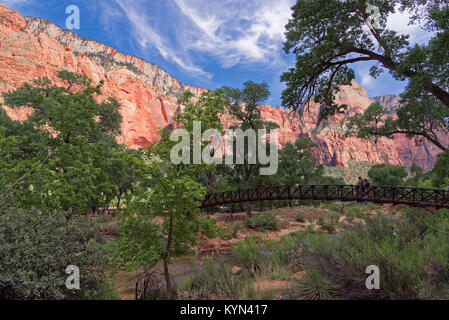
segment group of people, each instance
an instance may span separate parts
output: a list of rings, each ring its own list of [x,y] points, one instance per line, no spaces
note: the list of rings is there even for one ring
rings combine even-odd
[[[359,186],[363,196],[367,195],[370,191],[371,189],[371,185],[368,179],[364,179],[360,177],[358,178],[359,182]]]

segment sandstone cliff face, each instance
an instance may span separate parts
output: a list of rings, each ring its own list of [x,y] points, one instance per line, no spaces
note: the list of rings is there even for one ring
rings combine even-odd
[[[110,47],[92,40],[82,38],[45,20],[32,18],[25,18],[0,3],[0,15],[4,17],[0,27],[0,92],[11,90],[38,77],[47,77],[55,81],[57,71],[62,69],[85,74],[95,82],[104,81],[103,93],[105,97],[115,97],[121,104],[121,112],[123,116],[122,135],[118,140],[134,148],[145,146],[159,138],[158,133],[160,129],[171,124],[173,116],[183,109],[177,103],[177,98],[186,90],[191,90],[196,96],[206,90],[180,83],[166,72],[156,66],[136,57],[124,54]],[[368,97],[363,87],[354,82],[351,86],[344,86],[337,98],[338,102],[347,104],[349,108],[345,114],[337,115],[325,121],[319,118],[320,105],[312,104],[308,110],[292,113],[280,107],[262,106],[262,115],[264,119],[276,122],[280,126],[279,143],[293,142],[299,137],[310,137],[319,145],[314,152],[318,162],[328,165],[345,165],[349,160],[396,164],[408,166],[415,162],[426,169],[431,169],[439,150],[427,142],[418,147],[414,142],[400,135],[394,140],[384,138],[379,140],[377,144],[352,137],[344,137],[346,119],[357,112],[362,112],[374,101]],[[18,120],[25,120],[29,115],[30,110],[11,110],[5,107],[11,117]],[[394,96],[376,98],[391,110],[398,106],[398,98]],[[223,117],[224,126],[231,124],[231,120]]]
[[[0,92],[7,91],[39,77],[47,77],[55,81],[57,72],[62,69],[85,74],[96,83],[103,79],[105,83],[103,89],[104,96],[111,96],[117,98],[122,105],[121,112],[123,116],[122,135],[118,140],[134,148],[147,145],[158,138],[158,131],[169,124],[178,107],[176,97],[188,89],[197,94],[205,90],[191,87],[181,83],[156,66],[134,57],[122,54],[114,49],[94,41],[81,38],[68,31],[63,30],[48,21],[37,19],[25,18],[0,3],[0,14],[3,18],[0,27]],[[29,114],[29,110],[12,110],[5,108],[12,118],[20,120],[26,119]]]
[[[323,122],[319,117],[320,106],[313,103],[309,110],[303,109],[299,116],[304,124],[301,128],[301,133],[313,139],[318,145],[315,154],[320,163],[328,165],[346,165],[349,160],[360,161],[366,161],[374,163],[386,163],[410,167],[414,162],[427,170],[432,168],[438,154],[442,151],[432,144],[426,141],[419,143],[417,139],[410,140],[404,135],[396,134],[394,139],[380,138],[377,142],[364,140],[354,137],[345,137],[347,119],[357,113],[363,113],[371,103],[378,101],[388,109],[392,115],[399,106],[399,96],[387,96],[370,99],[362,86],[353,81],[352,86],[343,86],[335,101],[340,104],[347,104],[348,108],[345,113],[336,115]],[[444,145],[449,145],[449,135],[442,135],[441,138]]]

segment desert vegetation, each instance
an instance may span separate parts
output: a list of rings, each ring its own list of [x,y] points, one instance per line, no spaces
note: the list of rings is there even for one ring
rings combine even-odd
[[[415,139],[418,144],[425,139],[441,150],[433,170],[426,171],[414,164],[409,168],[388,164],[349,161],[345,167],[324,167],[314,156],[316,144],[310,137],[298,136],[296,141],[284,143],[277,156],[278,170],[272,175],[259,174],[266,165],[258,159],[252,162],[249,148],[243,148],[240,163],[175,163],[171,158],[175,149],[185,159],[194,159],[194,150],[211,157],[210,141],[193,142],[195,122],[201,121],[201,133],[214,129],[223,134],[222,115],[232,120],[231,129],[271,130],[279,126],[261,116],[262,106],[271,93],[267,84],[247,81],[239,88],[224,87],[195,95],[186,90],[177,102],[184,110],[171,119],[172,125],[161,130],[158,139],[146,147],[134,150],[118,142],[122,124],[119,101],[103,94],[103,80],[96,84],[85,75],[60,70],[56,81],[41,77],[3,93],[0,111],[0,300],[19,299],[37,300],[88,299],[296,299],[304,300],[353,299],[449,299],[449,212],[445,209],[420,209],[397,205],[305,200],[281,200],[232,203],[229,207],[200,209],[206,194],[284,186],[357,184],[359,177],[370,179],[371,185],[406,186],[443,189],[449,184],[449,152],[440,140],[440,134],[448,132],[449,103],[447,61],[448,8],[436,1],[383,1],[378,1],[384,15],[394,13],[394,6],[426,13],[412,18],[425,20],[434,33],[428,44],[412,47],[406,38],[394,32],[370,30],[370,36],[364,34],[365,19],[359,18],[359,1],[298,1],[292,9],[294,14],[286,27],[285,51],[294,53],[298,63],[281,77],[287,86],[282,97],[285,106],[294,109],[307,106],[312,100],[323,105],[319,119],[346,112],[347,106],[334,103],[341,85],[349,85],[356,75],[348,65],[355,62],[377,61],[380,65],[371,68],[371,75],[378,76],[381,68],[387,69],[396,79],[409,81],[394,116],[378,103],[374,103],[362,114],[357,114],[350,119],[345,134],[375,140],[380,136],[392,138],[399,134]],[[103,53],[89,56],[107,67],[124,67],[141,76],[141,71],[131,63],[117,63]],[[67,287],[68,266],[77,266],[83,290]],[[380,287],[370,291],[366,284],[368,266],[378,267]],[[29,116],[24,121],[13,121],[2,107],[29,110]],[[189,138],[187,147],[176,148],[183,136],[173,134],[173,128],[184,128]],[[269,143],[265,140],[256,150],[270,156]],[[247,147],[251,142],[247,136],[243,144]],[[380,22],[386,28],[386,18]]]

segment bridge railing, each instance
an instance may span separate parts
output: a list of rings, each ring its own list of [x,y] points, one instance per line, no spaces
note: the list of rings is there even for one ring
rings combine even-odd
[[[380,203],[404,204],[413,206],[432,207],[440,208],[441,207],[449,208],[449,197],[444,190],[408,187],[400,186],[373,186],[363,191],[358,185],[306,185],[304,186],[270,187],[249,190],[245,191],[241,190],[207,195],[202,204],[202,208],[210,207],[227,204],[251,201],[278,200],[307,200],[305,199],[320,200],[357,201],[362,202],[367,201]]]

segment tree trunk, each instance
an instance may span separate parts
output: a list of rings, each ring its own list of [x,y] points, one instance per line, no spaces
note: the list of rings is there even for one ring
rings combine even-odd
[[[173,216],[171,216],[170,219],[169,229],[166,248],[165,254],[163,258],[164,270],[164,274],[166,283],[166,287],[167,293],[169,298],[174,299],[176,298],[170,276],[168,265],[170,254],[172,238],[173,224]]]
[[[249,178],[247,173],[247,169],[245,167],[244,178],[244,190],[246,194],[248,191],[248,196],[249,194]],[[248,218],[250,218],[252,216],[251,207],[250,201],[246,201],[245,206],[246,204],[246,213]]]
[[[164,275],[165,277],[167,294],[169,298],[173,298],[174,297],[173,288],[170,277],[168,265],[168,257],[163,259],[164,271]]]
[[[120,209],[121,199],[122,195],[122,191],[120,191],[118,195],[118,200],[117,209]]]

